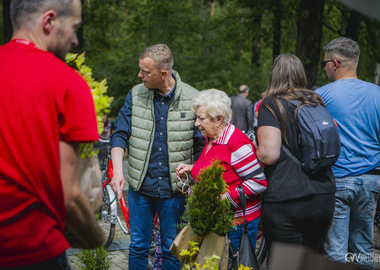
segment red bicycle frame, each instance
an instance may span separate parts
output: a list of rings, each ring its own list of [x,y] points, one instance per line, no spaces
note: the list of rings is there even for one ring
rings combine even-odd
[[[123,196],[122,195],[119,199],[120,206],[126,225],[128,229],[128,233],[130,233],[129,214],[129,210],[126,205],[125,200]],[[103,182],[102,188],[104,191],[105,186],[111,182],[113,175],[113,166],[111,158],[110,160],[109,158],[108,163],[107,180]]]

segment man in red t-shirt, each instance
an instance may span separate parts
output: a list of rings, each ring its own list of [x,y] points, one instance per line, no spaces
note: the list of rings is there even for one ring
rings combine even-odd
[[[70,246],[64,236],[65,226],[80,240],[82,246],[86,248],[94,248],[101,245],[104,239],[104,235],[97,223],[87,199],[80,189],[78,175],[78,148],[79,142],[95,141],[99,138],[93,101],[89,87],[80,75],[62,61],[70,47],[78,42],[75,32],[81,22],[81,0],[11,0],[11,16],[14,32],[11,42],[0,47],[0,115],[1,119],[0,134],[0,267],[25,267],[40,269],[69,269],[64,251]]]

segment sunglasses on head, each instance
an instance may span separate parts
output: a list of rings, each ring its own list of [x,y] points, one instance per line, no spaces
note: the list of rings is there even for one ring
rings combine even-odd
[[[325,60],[320,62],[322,68],[326,68],[325,67],[328,62],[331,62],[335,60],[336,62],[340,64],[341,62],[339,60],[335,59],[328,59],[330,60]]]

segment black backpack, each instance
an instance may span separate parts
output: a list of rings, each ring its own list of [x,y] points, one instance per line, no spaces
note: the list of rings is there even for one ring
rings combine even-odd
[[[318,172],[334,165],[339,156],[341,147],[340,140],[336,124],[331,115],[326,108],[321,105],[315,107],[305,104],[298,108],[297,116],[297,120],[300,133],[299,139],[299,143],[301,147],[301,160],[298,160],[283,144],[282,148],[286,154],[309,174],[314,174]],[[286,100],[297,107],[302,103],[297,100]]]

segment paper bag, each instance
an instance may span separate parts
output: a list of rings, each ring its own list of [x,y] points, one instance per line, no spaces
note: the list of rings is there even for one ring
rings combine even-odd
[[[220,259],[218,262],[219,266],[218,270],[227,270],[228,266],[229,245],[228,236],[220,236],[214,233],[215,232],[211,232],[204,236],[201,244],[199,253],[194,261],[202,266],[206,263],[207,259],[211,258],[214,254],[220,257]]]
[[[97,155],[86,158],[79,158],[79,171],[80,187],[81,189],[89,200],[91,206],[93,210],[94,214],[97,214],[100,208],[102,201],[102,194],[101,173],[98,159]]]
[[[101,173],[99,163],[97,155],[86,158],[79,158],[79,171],[80,187],[82,191],[88,199],[94,214],[96,214],[99,212],[102,202],[102,196]],[[76,238],[72,232],[66,229],[65,236],[68,241],[72,247],[78,248],[82,248],[82,243]]]
[[[198,242],[200,247],[203,237],[204,236],[198,236],[192,229],[190,225],[191,224],[187,224],[179,233],[173,242],[170,248],[170,250],[180,262],[185,263],[183,264],[189,263],[190,259],[188,256],[180,256],[180,254],[183,249],[188,250],[190,250],[191,245],[190,247],[189,241]]]

